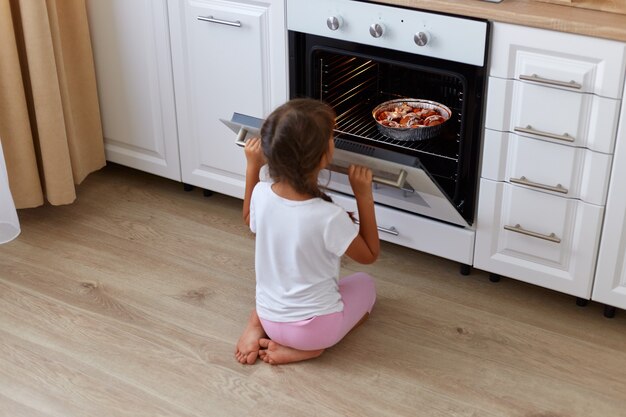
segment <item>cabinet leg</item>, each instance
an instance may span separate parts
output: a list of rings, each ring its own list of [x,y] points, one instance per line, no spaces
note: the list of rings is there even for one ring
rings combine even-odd
[[[604,317],[608,318],[612,318],[615,316],[616,312],[616,308],[612,306],[606,305],[604,307]]]
[[[194,188],[194,186],[189,184],[183,183],[183,188],[185,192],[189,192],[193,190]]]
[[[460,274],[464,276],[466,276],[470,275],[471,271],[471,266],[466,264],[460,264]]]
[[[576,305],[582,307],[587,306],[589,300],[579,297],[577,297],[576,300]]]
[[[211,190],[203,189],[203,196],[205,197],[209,197],[213,195],[213,192]]]
[[[489,275],[489,279],[490,281],[495,283],[500,281],[501,277],[499,274],[491,273]]]

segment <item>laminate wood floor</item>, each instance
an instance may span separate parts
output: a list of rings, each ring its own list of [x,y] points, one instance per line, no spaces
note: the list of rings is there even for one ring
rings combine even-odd
[[[78,188],[78,200],[74,205],[19,210],[22,234],[13,242],[0,246],[0,415],[8,417],[137,416],[203,417],[208,416],[586,416],[626,416],[626,313],[620,310],[614,319],[603,318],[601,304],[577,307],[572,297],[511,280],[491,283],[484,272],[474,270],[470,276],[460,276],[456,263],[383,242],[378,263],[365,267],[347,260],[342,264],[344,274],[364,269],[377,279],[378,301],[369,320],[317,360],[277,367],[258,362],[253,366],[242,366],[233,359],[234,346],[254,304],[254,240],[241,219],[241,201],[217,194],[206,199],[198,189],[185,193],[181,184],[112,164],[91,176]]]

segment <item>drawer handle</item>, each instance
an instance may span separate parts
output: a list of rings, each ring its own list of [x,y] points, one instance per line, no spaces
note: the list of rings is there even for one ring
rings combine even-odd
[[[521,227],[519,223],[514,226],[504,225],[504,229],[510,231],[541,239],[556,243],[560,243],[561,239],[557,237],[553,232],[548,235],[543,234],[527,230]]]
[[[235,21],[231,21],[219,19],[217,19],[212,16],[198,16],[197,18],[198,20],[213,23],[230,26],[237,27],[241,27],[242,25],[240,21],[239,20]]]
[[[560,135],[542,131],[534,129],[530,124],[525,127],[515,127],[514,130],[516,132],[531,134],[548,138],[555,139],[568,142],[574,142],[575,138],[571,136],[567,133]]]
[[[573,80],[567,82],[556,80],[549,79],[541,77],[536,74],[528,75],[524,75],[522,74],[518,77],[522,80],[535,82],[545,84],[575,89],[581,89],[582,85],[578,83]]]
[[[397,175],[397,179],[393,180],[376,176],[373,176],[372,181],[375,183],[386,185],[396,188],[401,189],[405,189],[405,185],[408,174],[406,170],[402,169]],[[333,164],[329,164],[326,169],[336,172],[348,175],[348,168]]]
[[[392,235],[397,236],[399,235],[399,231],[393,226],[387,228],[379,226],[377,226],[377,228],[380,232],[387,233]],[[355,219],[354,222],[355,224],[359,225],[360,223],[358,219]]]
[[[524,176],[518,178],[511,177],[510,182],[535,188],[567,194],[568,190],[560,184],[555,185],[557,186],[552,186],[534,182],[529,180]]]

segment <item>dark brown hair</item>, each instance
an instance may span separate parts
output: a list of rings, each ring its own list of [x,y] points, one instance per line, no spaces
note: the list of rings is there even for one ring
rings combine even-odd
[[[290,184],[296,191],[330,201],[329,197],[321,190],[314,175],[324,155],[327,151],[335,123],[335,113],[332,108],[320,101],[305,98],[291,100],[274,110],[265,121],[261,129],[262,148],[268,164],[270,176],[276,181],[284,181]]]

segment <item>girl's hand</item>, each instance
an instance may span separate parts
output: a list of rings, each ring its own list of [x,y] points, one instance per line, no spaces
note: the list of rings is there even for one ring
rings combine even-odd
[[[349,180],[354,194],[357,199],[360,198],[367,197],[372,195],[372,179],[373,175],[371,170],[369,168],[357,165],[350,165],[348,172]]]
[[[260,138],[256,137],[252,137],[245,142],[244,150],[248,166],[259,169],[265,164],[265,158],[261,146],[261,142]]]
[[[349,180],[356,200],[359,217],[359,233],[347,249],[346,254],[355,261],[366,264],[370,264],[378,258],[380,251],[380,245],[377,227],[372,187],[372,181],[373,175],[370,169],[362,166],[350,165],[348,172]]]
[[[265,163],[265,159],[262,151],[260,138],[256,137],[253,137],[245,142],[244,150],[247,163],[246,172],[246,181],[243,206],[243,217],[244,221],[248,226],[250,223],[250,209],[252,192],[257,183],[260,181],[259,176],[261,168]]]

